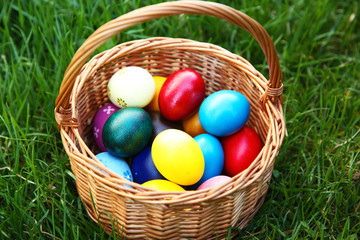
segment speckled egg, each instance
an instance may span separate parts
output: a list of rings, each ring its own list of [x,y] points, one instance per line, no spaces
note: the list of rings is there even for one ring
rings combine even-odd
[[[128,157],[133,156],[140,152],[148,143],[150,139],[152,132],[152,124],[151,119],[149,115],[146,111],[141,108],[130,107],[128,108],[124,108],[117,111],[105,122],[102,135],[104,145],[108,152],[115,155],[119,157]]]

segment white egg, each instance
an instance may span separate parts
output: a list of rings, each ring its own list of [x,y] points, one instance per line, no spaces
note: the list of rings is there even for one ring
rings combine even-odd
[[[155,94],[155,83],[151,74],[145,69],[140,67],[134,66],[130,66],[121,69],[114,74],[110,79],[107,88],[109,98],[112,103],[121,108],[130,107],[137,107],[141,108],[146,106],[153,98]]]

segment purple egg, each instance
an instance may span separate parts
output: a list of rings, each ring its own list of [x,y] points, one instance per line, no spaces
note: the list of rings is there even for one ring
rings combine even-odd
[[[107,151],[103,143],[102,134],[103,128],[106,121],[110,116],[118,110],[121,109],[115,105],[111,103],[109,103],[100,108],[96,114],[93,123],[93,130],[95,141],[100,150],[104,152]]]

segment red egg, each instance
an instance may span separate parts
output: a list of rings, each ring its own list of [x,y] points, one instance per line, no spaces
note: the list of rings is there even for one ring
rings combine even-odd
[[[203,100],[205,96],[205,84],[200,74],[195,71],[191,69],[182,69],[171,74],[164,83],[160,91],[159,96],[159,107],[161,112],[163,116],[169,120],[175,121],[184,119],[194,113],[200,105]]]
[[[237,132],[229,136],[223,137],[221,141],[223,147],[224,155],[224,169],[227,174],[232,177],[236,175],[244,170],[249,167],[258,155],[262,149],[263,145],[260,138],[254,129],[246,125]]]

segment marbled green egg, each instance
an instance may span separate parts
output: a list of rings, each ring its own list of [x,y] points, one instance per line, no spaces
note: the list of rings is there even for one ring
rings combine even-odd
[[[146,146],[150,139],[152,132],[152,123],[151,119],[149,115],[146,111],[141,108],[131,107],[120,109],[111,115],[104,125],[103,130],[102,136],[104,145],[108,152],[119,157],[128,157],[133,156],[140,152]]]

